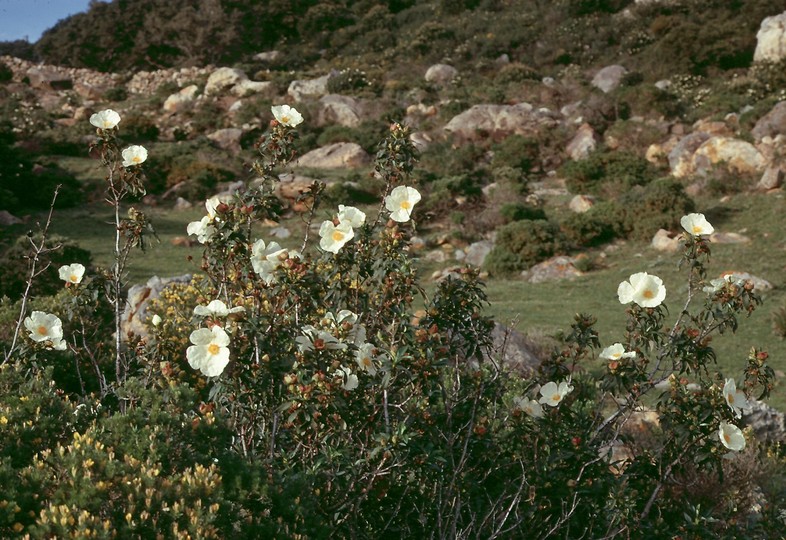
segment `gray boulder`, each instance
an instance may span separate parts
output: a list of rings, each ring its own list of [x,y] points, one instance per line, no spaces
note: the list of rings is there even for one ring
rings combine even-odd
[[[765,137],[775,137],[779,134],[786,134],[786,101],[781,101],[774,106],[770,111],[758,120],[751,132],[756,141],[760,141]]]
[[[608,93],[617,88],[621,83],[622,79],[627,72],[627,69],[620,65],[612,65],[603,68],[597,72],[591,82],[591,84],[605,93]]]
[[[129,289],[126,307],[122,315],[121,330],[123,337],[132,334],[145,338],[149,336],[147,329],[148,316],[147,309],[151,301],[159,298],[163,290],[169,285],[175,283],[188,284],[192,278],[191,273],[179,276],[166,278],[155,276],[151,278],[143,285],[135,285]]]
[[[436,64],[429,67],[425,74],[425,81],[433,83],[443,85],[450,83],[458,75],[458,71],[452,66],[444,64]]]
[[[332,124],[336,124],[348,127],[357,127],[361,122],[360,106],[356,100],[352,97],[335,94],[329,94],[319,98],[319,109],[317,115],[317,124],[321,126]]]
[[[234,86],[242,81],[248,80],[247,76],[242,70],[228,67],[221,67],[212,72],[206,83],[205,90],[205,94],[210,95],[218,94]]]
[[[757,62],[763,61],[778,62],[786,57],[786,12],[763,19],[757,35],[757,45],[754,54],[754,61]]]
[[[356,168],[368,165],[371,161],[371,157],[357,143],[339,142],[315,149],[301,156],[295,163],[296,167],[327,169]]]

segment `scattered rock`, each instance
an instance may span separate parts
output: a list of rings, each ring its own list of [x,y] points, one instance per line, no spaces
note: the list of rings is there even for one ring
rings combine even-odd
[[[786,133],[786,101],[781,101],[774,106],[771,110],[757,121],[751,132],[756,141],[760,141],[765,137],[775,137],[779,134]]]
[[[238,154],[241,150],[240,141],[243,134],[243,130],[239,128],[226,128],[224,129],[220,129],[207,135],[207,138],[215,143],[218,147]]]
[[[146,328],[147,318],[147,308],[151,300],[159,298],[164,288],[173,283],[190,283],[192,275],[186,274],[177,277],[163,278],[156,276],[150,278],[145,285],[135,285],[129,289],[127,304],[122,316],[121,329],[123,337],[132,334],[145,338],[149,336]]]
[[[783,184],[785,172],[783,168],[779,166],[770,166],[765,171],[756,186],[757,189],[767,191],[767,190],[779,188]]]
[[[267,97],[274,97],[276,93],[274,83],[267,81],[261,81],[241,80],[231,88],[231,93],[238,97],[246,97],[252,95],[261,95]]]
[[[576,213],[584,213],[586,212],[595,205],[596,200],[593,196],[587,195],[575,195],[570,201],[568,206],[570,210]]]
[[[524,279],[531,283],[538,283],[568,279],[572,279],[584,274],[574,266],[572,257],[562,256],[557,256],[535,265],[521,274]]]
[[[681,239],[681,235],[672,233],[669,231],[661,228],[654,236],[651,242],[651,247],[659,251],[670,252],[675,252],[679,250],[682,244]]]
[[[496,323],[491,333],[492,343],[492,357],[497,361],[501,360],[501,364],[523,375],[532,375],[540,365],[541,361],[537,354],[538,347],[528,337],[514,329]]]
[[[188,248],[192,247],[198,243],[197,241],[191,238],[182,236],[177,236],[170,239],[170,244],[175,247],[184,247]]]
[[[281,51],[275,50],[267,51],[261,52],[253,56],[253,59],[262,62],[267,62],[272,63],[279,59],[282,55]]]
[[[731,244],[746,243],[750,242],[750,238],[739,233],[729,232],[715,232],[710,236],[710,240],[712,243],[725,244]]]
[[[243,81],[248,80],[247,76],[242,70],[228,67],[221,67],[211,73],[207,81],[205,88],[205,95],[211,95],[218,94],[227,89]]]
[[[297,167],[303,167],[323,169],[352,168],[365,166],[371,162],[371,157],[357,143],[339,142],[322,147],[311,151],[298,158],[294,165]]]
[[[182,197],[178,197],[175,202],[173,209],[176,210],[183,210],[192,208],[193,204],[187,200]]]
[[[556,121],[551,117],[552,115],[541,110],[536,110],[529,103],[520,103],[515,105],[500,105],[484,104],[476,105],[452,118],[444,128],[445,131],[465,140],[473,140],[484,137],[501,138],[513,134],[533,134],[543,127],[556,125]]]
[[[567,146],[566,150],[571,159],[575,160],[579,160],[587,158],[591,152],[595,150],[597,145],[596,135],[592,127],[588,124],[584,123],[579,128],[576,134]]]
[[[750,399],[749,402],[751,409],[743,414],[742,421],[745,425],[751,427],[757,439],[761,441],[786,443],[786,417],[783,413],[756,399]]]
[[[482,267],[486,257],[489,254],[493,247],[493,243],[487,240],[480,240],[482,241],[475,242],[469,245],[464,251],[464,262],[477,267]]]
[[[291,235],[291,231],[285,227],[280,226],[272,228],[267,233],[272,237],[283,239],[289,238]]]
[[[422,152],[434,141],[429,134],[425,132],[412,132],[409,137],[416,149]]]
[[[5,226],[3,227],[21,223],[24,222],[20,218],[16,217],[6,210],[0,210],[0,225]]]
[[[198,91],[198,87],[195,85],[190,85],[167,97],[162,107],[165,112],[174,113],[189,109],[192,105]]]
[[[617,88],[621,83],[622,79],[627,72],[626,68],[620,65],[612,65],[603,68],[597,72],[591,82],[591,84],[605,93],[608,93]]]
[[[288,88],[287,92],[297,103],[308,97],[316,98],[321,96],[327,94],[327,85],[328,81],[333,75],[332,71],[331,73],[315,79],[303,80],[296,80],[291,82]]]
[[[444,263],[448,261],[450,257],[448,253],[445,250],[437,249],[429,252],[425,255],[424,260],[437,263]]]
[[[445,85],[451,82],[458,75],[458,71],[452,66],[444,64],[436,64],[429,67],[425,74],[425,80],[428,82]]]
[[[754,288],[757,292],[771,290],[775,287],[767,280],[753,275],[747,272],[735,271],[725,271],[718,277],[723,278],[730,275],[737,280],[749,281],[754,284]]]
[[[329,124],[336,124],[348,127],[357,127],[361,122],[360,107],[357,101],[352,97],[335,94],[329,94],[319,98],[319,103],[320,107],[317,114],[317,125],[322,126]]]
[[[757,44],[754,54],[754,61],[757,62],[763,61],[778,62],[786,57],[786,12],[763,19],[757,35]]]

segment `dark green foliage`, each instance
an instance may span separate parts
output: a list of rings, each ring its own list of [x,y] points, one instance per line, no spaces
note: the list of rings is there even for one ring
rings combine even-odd
[[[623,215],[617,203],[610,201],[596,204],[585,213],[572,213],[566,216],[560,223],[561,229],[569,241],[576,247],[589,247],[599,245],[611,241],[621,233]]]
[[[675,230],[681,217],[693,211],[695,207],[693,200],[685,193],[684,188],[680,182],[671,178],[661,178],[645,186],[637,186],[621,196],[618,203],[624,215],[623,226],[626,237],[640,241],[649,241],[659,229]]]
[[[0,61],[0,83],[4,83],[9,81],[13,78],[13,73],[11,69],[4,63]]]
[[[38,270],[45,269],[33,283],[32,295],[43,296],[54,294],[63,288],[64,283],[58,276],[59,267],[66,264],[80,263],[87,267],[91,265],[91,256],[90,252],[81,248],[74,242],[64,237],[50,236],[46,245],[54,249],[42,255],[39,259]],[[0,297],[7,296],[13,299],[20,298],[25,289],[25,285],[30,273],[31,238],[25,235],[15,239],[5,239],[4,243],[0,245]]]
[[[113,102],[117,102],[124,101],[128,98],[128,93],[126,89],[122,86],[118,86],[107,90],[104,94],[104,98],[109,101]]]
[[[520,135],[510,135],[500,142],[492,146],[492,150],[494,154],[492,162],[495,167],[512,167],[528,171],[538,164],[540,144],[538,140],[533,138]]]
[[[546,219],[546,215],[543,209],[525,203],[517,202],[512,202],[501,205],[499,212],[506,223],[525,220],[542,220]]]
[[[546,220],[525,220],[512,222],[498,229],[494,247],[487,257],[485,264],[489,271],[496,275],[507,275],[519,272],[553,256],[565,253],[568,248],[567,240],[556,224]]]
[[[658,170],[644,158],[632,153],[627,152],[598,150],[592,153],[586,159],[575,161],[569,161],[562,167],[561,172],[566,179],[566,185],[571,193],[578,194],[601,194],[617,196],[628,191],[635,186],[645,185],[658,176]]]
[[[358,90],[366,87],[370,84],[365,72],[358,69],[352,69],[348,68],[341,71],[329,79],[327,84],[327,88],[330,93],[343,94],[352,93],[352,91]]]
[[[152,118],[141,114],[130,113],[125,115],[122,120],[122,125],[124,138],[127,142],[136,144],[153,142],[158,139],[159,130]]]

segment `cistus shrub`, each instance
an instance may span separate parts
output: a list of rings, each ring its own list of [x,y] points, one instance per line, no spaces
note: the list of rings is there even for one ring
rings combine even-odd
[[[119,214],[125,195],[144,191],[139,148],[121,160],[117,112],[97,112],[97,148],[106,169],[117,234],[112,269],[73,271],[64,276],[63,309],[31,310],[25,297],[0,369],[0,532],[5,537],[342,538],[489,538],[572,537],[671,538],[677,536],[766,538],[779,517],[745,520],[754,489],[748,482],[706,492],[699,510],[694,487],[738,480],[747,460],[760,460],[739,420],[753,396],[764,398],[772,390],[775,376],[765,352],[754,348],[733,373],[717,373],[711,337],[737,329],[739,316],[751,314],[761,303],[751,282],[732,279],[707,280],[712,226],[701,213],[680,216],[688,302],[673,298],[678,287],[646,272],[636,272],[617,285],[617,300],[627,316],[624,329],[604,347],[592,316],[580,313],[537,369],[528,375],[507,364],[493,338],[494,321],[483,313],[488,301],[477,269],[459,268],[426,292],[409,246],[431,194],[412,180],[417,156],[406,128],[394,123],[377,149],[373,172],[383,185],[380,204],[364,211],[345,202],[327,207],[321,183],[314,183],[301,200],[306,210],[303,240],[295,250],[258,235],[260,221],[277,218],[282,208],[274,196],[278,171],[296,157],[296,130],[304,117],[290,106],[276,106],[252,168],[259,178],[253,188],[205,201],[205,216],[189,224],[186,232],[204,246],[199,276],[188,285],[172,287],[153,305],[140,333],[121,332],[123,273],[131,248],[144,243],[147,223],[140,211]],[[490,261],[503,271],[515,271],[570,247],[557,224],[543,220],[511,222],[500,230]],[[659,181],[640,188],[651,209],[675,202],[680,190]],[[629,426],[648,404],[658,416],[658,427],[643,437]],[[111,308],[110,321],[92,321],[89,300],[102,294]],[[76,373],[81,384],[63,384],[52,363]],[[767,491],[767,504],[783,505]]]
[[[487,257],[485,264],[487,269],[494,274],[508,275],[522,271],[555,255],[566,253],[569,247],[566,239],[558,225],[547,220],[539,219],[515,221],[498,229],[494,247]]]
[[[618,207],[624,216],[622,228],[626,237],[642,241],[649,241],[659,229],[673,230],[679,223],[681,216],[693,211],[695,207],[695,203],[685,191],[683,185],[677,180],[670,178],[660,178],[645,186],[638,186],[623,194],[618,200]]]

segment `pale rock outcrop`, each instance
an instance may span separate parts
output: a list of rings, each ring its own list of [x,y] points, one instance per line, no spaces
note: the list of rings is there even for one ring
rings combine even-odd
[[[780,166],[769,166],[764,172],[761,178],[757,184],[756,188],[764,191],[778,188],[783,185],[785,173],[784,168]]]
[[[65,90],[73,88],[73,80],[71,76],[53,67],[47,66],[38,66],[27,69],[27,77],[31,87],[39,89]]]
[[[556,121],[552,117],[552,113],[542,110],[536,110],[529,103],[519,103],[515,105],[507,105],[485,104],[476,105],[452,118],[444,128],[445,131],[465,140],[472,140],[478,138],[479,134],[496,138],[501,138],[513,134],[533,134],[543,127],[556,125]]]
[[[315,149],[303,155],[295,161],[295,166],[299,167],[324,169],[353,168],[365,166],[371,162],[371,158],[366,151],[356,143],[343,142],[339,142]]]
[[[0,210],[0,225],[4,226],[8,226],[16,224],[22,223],[23,221],[6,210]]]
[[[205,95],[212,95],[218,94],[234,86],[243,81],[248,80],[247,75],[240,69],[226,67],[222,67],[213,71],[208,78],[205,87]]]
[[[587,195],[583,195],[579,194],[574,196],[569,203],[568,208],[572,211],[576,213],[584,213],[594,206],[596,201],[594,197]]]
[[[317,125],[322,126],[332,124],[336,124],[348,127],[357,127],[361,122],[361,108],[358,102],[352,97],[335,94],[329,94],[319,98],[319,109],[317,115]]]
[[[230,91],[232,95],[239,97],[246,97],[252,95],[261,95],[267,97],[274,97],[276,93],[275,87],[273,83],[269,81],[254,81],[246,79],[240,81],[233,86]]]
[[[299,80],[295,80],[290,83],[287,92],[296,102],[300,102],[305,98],[317,98],[328,93],[327,86],[329,79],[333,76],[332,72],[316,79]]]
[[[705,142],[710,139],[710,135],[703,132],[694,132],[680,139],[668,154],[668,158],[671,174],[678,178],[688,176],[693,173],[692,157],[697,149]]]
[[[522,272],[522,277],[527,281],[531,283],[539,283],[567,279],[573,279],[584,274],[574,266],[574,261],[571,257],[565,256],[556,256],[533,266],[529,269]]]
[[[754,54],[754,62],[764,61],[777,62],[786,58],[786,12],[763,19],[757,35],[757,45]]]
[[[275,50],[267,51],[258,53],[253,56],[253,59],[262,62],[274,62],[279,59],[282,55],[281,51]]]
[[[716,136],[705,141],[695,152],[692,159],[692,166],[695,173],[703,175],[711,171],[713,166],[723,164],[732,172],[743,173],[761,173],[765,169],[766,163],[763,155],[758,151],[754,145],[742,140],[728,137]]]
[[[232,152],[237,154],[241,149],[240,142],[243,134],[243,130],[239,128],[227,128],[217,130],[207,135],[207,138],[215,143],[218,147]]]
[[[774,106],[770,111],[759,119],[751,131],[751,133],[756,141],[760,141],[765,137],[775,137],[779,134],[786,134],[786,101],[781,101]]]
[[[463,252],[464,256],[463,261],[468,264],[478,267],[482,267],[487,256],[491,251],[494,245],[491,241],[485,240],[480,240],[482,241],[475,242],[466,247]]]
[[[458,74],[457,69],[452,66],[445,64],[436,64],[429,67],[425,74],[425,81],[433,83],[443,85],[450,83]]]
[[[188,109],[192,106],[198,91],[197,85],[190,85],[167,97],[162,107],[165,112],[172,113],[180,112]]]
[[[434,142],[429,134],[425,132],[412,132],[409,137],[410,140],[418,151],[423,151]]]
[[[651,247],[659,251],[668,252],[672,253],[678,251],[682,244],[681,240],[682,238],[681,234],[674,234],[669,231],[661,228],[654,236],[651,242]]]
[[[627,74],[627,69],[620,65],[612,65],[603,68],[595,74],[591,82],[591,84],[605,93],[608,93],[619,87],[625,74]]]
[[[528,337],[513,329],[496,322],[491,333],[492,343],[492,359],[496,362],[501,361],[502,365],[524,375],[531,375],[536,371],[541,362],[538,353],[538,347]]]
[[[756,399],[749,399],[750,410],[745,410],[742,419],[743,424],[752,428],[755,436],[758,440],[774,443],[786,443],[786,417],[783,413]]]
[[[572,160],[581,160],[586,158],[596,149],[597,145],[596,134],[592,127],[589,124],[585,123],[579,127],[576,134],[566,147],[566,151]]]

